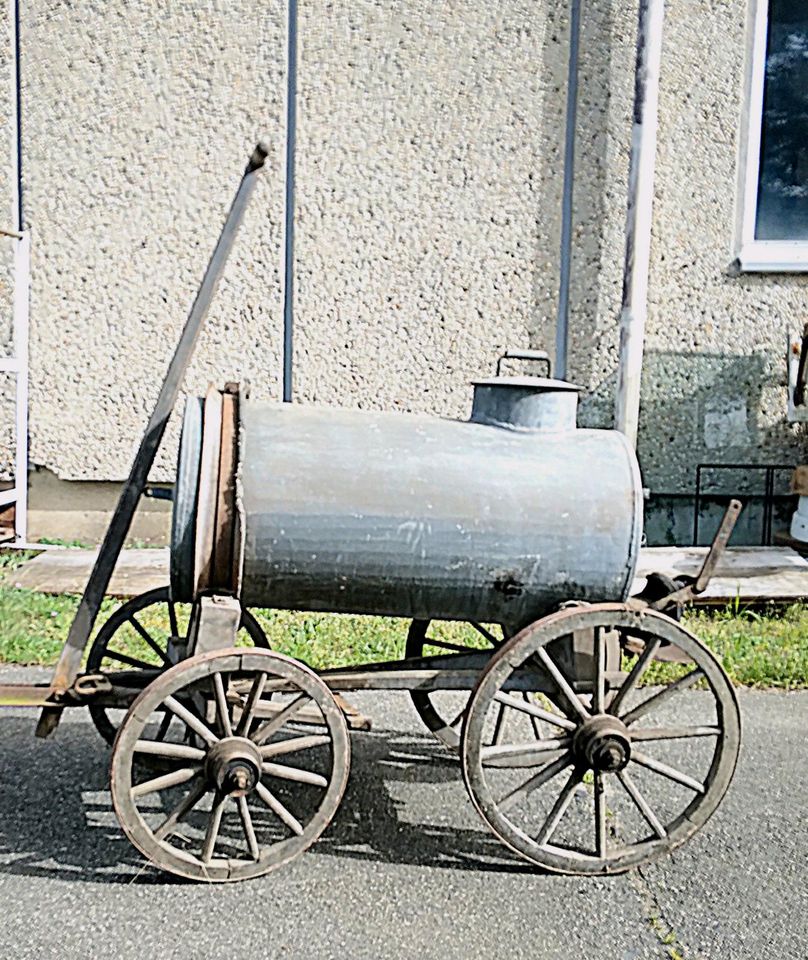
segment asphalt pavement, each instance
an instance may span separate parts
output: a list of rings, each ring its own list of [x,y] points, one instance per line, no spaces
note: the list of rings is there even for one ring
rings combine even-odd
[[[487,830],[467,799],[456,761],[424,731],[405,694],[363,694],[350,698],[375,721],[372,733],[354,734],[351,782],[333,825],[311,850],[276,874],[239,884],[209,886],[173,880],[153,870],[125,840],[111,811],[107,780],[108,751],[83,710],[68,712],[54,739],[34,740],[35,711],[12,709],[0,712],[0,958],[40,960],[263,958],[386,960],[495,958],[639,960],[688,958],[806,960],[808,953],[808,791],[808,693],[742,692],[740,698],[745,731],[740,763],[730,793],[705,829],[668,858],[639,872],[608,879],[581,879],[538,873],[510,856]],[[0,677],[5,682],[42,677],[36,671],[3,668]]]

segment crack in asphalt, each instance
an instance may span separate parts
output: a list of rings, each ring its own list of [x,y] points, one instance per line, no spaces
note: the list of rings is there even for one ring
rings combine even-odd
[[[673,924],[667,917],[659,895],[646,875],[642,866],[629,873],[630,882],[640,899],[646,925],[652,932],[665,952],[659,955],[669,960],[699,960],[698,954],[693,953],[681,939]]]

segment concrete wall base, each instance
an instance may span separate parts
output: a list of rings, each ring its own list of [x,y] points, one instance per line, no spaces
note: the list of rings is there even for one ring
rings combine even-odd
[[[29,474],[28,540],[35,543],[43,538],[92,545],[101,542],[124,484],[116,482],[63,481],[49,470],[39,469]],[[142,498],[127,541],[128,545],[163,546],[168,544],[170,532],[171,506],[169,501]]]

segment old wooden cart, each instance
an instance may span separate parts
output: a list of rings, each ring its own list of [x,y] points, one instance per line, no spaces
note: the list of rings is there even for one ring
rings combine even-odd
[[[227,254],[266,152],[259,144],[249,164],[195,302],[50,685],[0,687],[2,703],[42,707],[37,734],[50,735],[66,706],[88,705],[98,730],[112,746],[111,791],[116,813],[131,842],[155,865],[184,877],[223,882],[264,874],[300,854],[326,829],[341,802],[349,772],[350,729],[366,722],[342,697],[358,690],[405,690],[429,729],[457,754],[470,798],[489,828],[513,851],[542,868],[578,874],[612,874],[649,861],[691,837],[717,808],[732,778],[740,742],[739,712],[731,684],[712,654],[677,621],[681,604],[704,588],[740,509],[732,504],[698,579],[675,583],[653,576],[640,597],[629,598],[642,529],[642,490],[634,453],[619,433],[576,429],[576,388],[543,377],[497,377],[476,382],[471,419],[464,422],[427,417],[261,404],[232,384],[186,404],[174,494],[170,586],[125,603],[98,632],[81,673],[83,654]],[[250,606],[405,616],[412,620],[404,660],[321,672],[271,650]],[[171,628],[159,638],[149,618],[163,605]],[[466,622],[469,629],[448,631],[440,621]],[[133,630],[140,652],[122,637]],[[541,359],[519,350],[511,358]]]

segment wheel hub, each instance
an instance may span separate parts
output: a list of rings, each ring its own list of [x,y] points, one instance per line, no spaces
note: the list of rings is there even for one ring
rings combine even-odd
[[[206,770],[208,777],[220,793],[236,798],[246,795],[254,791],[260,779],[262,758],[258,749],[252,741],[241,737],[229,737],[219,741],[210,748],[206,760]]]
[[[603,772],[617,772],[625,768],[631,757],[631,740],[626,726],[616,717],[606,714],[598,714],[586,720],[576,731],[573,741],[573,750],[579,761],[596,770]]]

